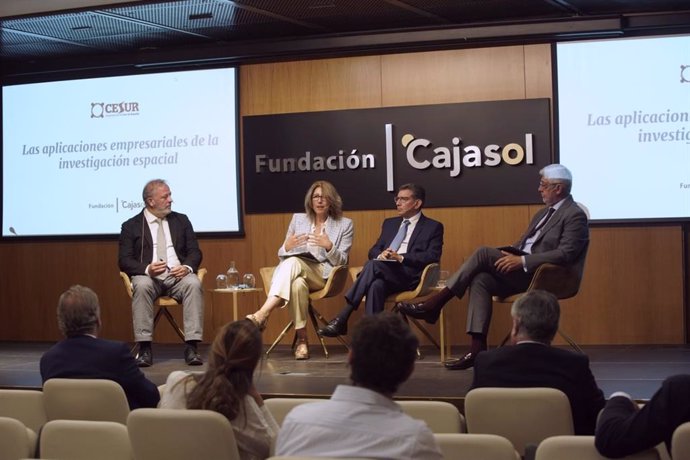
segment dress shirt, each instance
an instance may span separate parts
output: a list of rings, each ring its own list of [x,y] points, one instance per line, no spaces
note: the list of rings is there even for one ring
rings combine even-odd
[[[163,218],[161,220],[163,226],[166,242],[166,250],[168,265],[168,269],[180,265],[180,261],[173,246],[169,225],[167,219]],[[153,259],[151,262],[156,262],[157,246],[157,235],[159,223],[159,218],[152,214],[148,209],[144,209],[144,214],[152,236],[153,248]],[[157,277],[160,279],[165,279],[168,275],[168,271],[166,271]],[[186,266],[191,274],[193,272],[193,268]],[[148,266],[145,271],[148,273]]]
[[[431,431],[423,421],[414,419],[403,412],[399,405],[389,398],[369,389],[347,385],[338,385],[330,400],[299,405],[288,414],[283,423],[278,436],[275,455],[350,457],[368,457],[386,459],[435,460],[443,458]]]
[[[252,396],[246,395],[243,402],[244,414],[242,412],[234,419],[229,421],[232,426],[241,460],[264,460],[270,456],[270,448],[276,437],[279,428],[276,421],[264,404],[260,408]],[[180,383],[180,381],[189,375],[186,371],[173,371],[167,379],[165,390],[161,398],[159,407],[170,409],[187,409],[187,394],[196,383],[192,380]]]
[[[421,215],[421,211],[413,216],[407,219],[410,222],[407,229],[406,234],[397,252],[399,254],[404,255],[407,251],[407,249],[410,239],[419,220]],[[403,221],[406,219],[404,217]]]

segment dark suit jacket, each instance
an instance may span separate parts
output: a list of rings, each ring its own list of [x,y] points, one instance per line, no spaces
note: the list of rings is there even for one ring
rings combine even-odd
[[[479,353],[475,359],[473,388],[486,387],[505,387],[512,388],[535,387],[549,387],[561,390],[569,399],[573,416],[575,435],[593,435],[598,412],[604,407],[605,400],[602,392],[598,387],[589,367],[588,356],[536,343],[521,343],[521,344],[493,349]]]
[[[414,284],[418,283],[421,274],[426,265],[440,261],[442,252],[444,228],[440,222],[426,217],[422,213],[410,238],[402,264],[404,273],[411,279]],[[375,259],[382,251],[389,247],[396,234],[402,222],[402,216],[384,220],[379,238],[370,249],[368,253],[369,260]]]
[[[602,455],[613,458],[622,457],[651,448],[664,441],[670,449],[673,432],[679,425],[690,421],[690,374],[671,376],[663,382],[661,387],[652,397],[648,403],[638,410],[637,405],[627,397],[619,396],[609,399],[599,419],[596,431],[595,445]]]
[[[135,360],[130,353],[126,343],[107,340],[84,335],[64,339],[45,352],[40,361],[40,370],[43,383],[52,378],[84,378],[113,380],[122,386],[129,402],[130,409],[145,407],[156,407],[160,398],[157,386],[146,378],[136,364]]]
[[[151,262],[153,258],[153,243],[151,234],[143,211],[126,221],[122,225],[119,240],[119,264],[120,270],[126,273],[131,277],[137,275],[146,275],[145,269]],[[173,211],[166,217],[171,235],[173,246],[181,264],[191,267],[193,272],[197,272],[202,259],[202,255],[191,223],[186,215]]]

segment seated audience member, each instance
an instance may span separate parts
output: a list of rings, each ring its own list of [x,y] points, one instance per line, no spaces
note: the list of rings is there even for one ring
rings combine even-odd
[[[159,400],[159,392],[156,385],[147,379],[137,366],[135,360],[131,355],[127,343],[97,338],[101,325],[99,300],[94,291],[87,287],[76,285],[71,287],[60,296],[57,308],[58,327],[66,338],[45,352],[40,361],[40,371],[43,383],[52,378],[108,379],[117,382],[124,390],[131,409],[146,407],[156,407]]]
[[[378,315],[364,317],[355,327],[348,359],[350,364],[352,385],[338,385],[330,400],[300,405],[294,408],[286,417],[278,435],[275,455],[296,456],[362,457],[424,460],[441,458],[441,454],[432,433],[423,421],[413,419],[404,413],[392,399],[400,384],[407,380],[414,368],[418,341],[405,322],[397,315],[385,312]]]
[[[165,390],[161,399],[160,407],[171,409],[202,409],[216,411],[227,417],[232,425],[241,460],[261,460],[270,456],[270,449],[278,431],[278,426],[275,420],[264,404],[261,396],[256,389],[253,382],[253,374],[260,360],[262,351],[262,341],[259,329],[249,320],[243,319],[225,325],[216,336],[210,350],[206,373],[188,373],[184,371],[174,371],[168,377]]]
[[[347,334],[347,321],[365,297],[365,315],[373,315],[383,311],[386,297],[394,293],[414,289],[419,282],[424,268],[431,263],[439,262],[442,252],[444,228],[441,223],[425,216],[422,211],[426,196],[425,188],[415,184],[405,184],[400,186],[394,201],[398,216],[384,220],[379,237],[368,253],[368,259],[357,279],[345,295],[346,304],[336,317],[318,331],[320,336],[333,337]]]
[[[258,311],[248,316],[260,329],[264,328],[269,316],[275,308],[286,306],[294,323],[297,340],[294,351],[295,360],[308,359],[309,355],[306,329],[310,292],[323,289],[334,266],[347,264],[353,236],[353,222],[342,215],[342,199],[333,185],[325,181],[316,181],[309,187],[304,200],[305,213],[297,213],[292,216],[284,242],[277,252],[281,261],[275,269],[266,301]]]
[[[479,353],[476,358],[472,388],[485,387],[548,387],[560,390],[568,397],[572,411],[575,435],[593,435],[597,416],[605,402],[603,394],[597,385],[589,366],[589,361],[586,355],[549,346],[558,330],[560,311],[558,300],[553,294],[538,289],[526,293],[513,303],[511,311],[513,321],[511,336],[514,346],[496,348]]]
[[[602,455],[613,458],[623,457],[652,448],[663,441],[670,452],[672,435],[676,428],[686,422],[690,422],[690,373],[668,377],[663,383],[661,387],[641,409],[626,393],[618,392],[612,394],[600,416],[597,425],[595,443],[597,449]]]

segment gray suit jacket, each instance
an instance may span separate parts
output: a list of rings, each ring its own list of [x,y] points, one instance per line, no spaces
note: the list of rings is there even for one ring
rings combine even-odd
[[[551,217],[541,230],[531,249],[531,254],[525,255],[525,261],[528,272],[533,273],[541,264],[548,263],[563,265],[574,265],[582,275],[589,239],[588,219],[586,214],[574,201],[572,196],[568,196],[560,207]],[[536,214],[525,232],[514,246],[519,247],[521,243],[548,211],[547,206]]]
[[[333,245],[330,251],[326,251],[324,248],[302,246],[293,248],[290,252],[285,250],[284,244],[279,248],[278,255],[281,260],[296,254],[307,252],[311,252],[321,264],[323,276],[326,279],[334,266],[347,264],[353,236],[353,225],[351,219],[343,217],[336,219],[329,217],[326,222],[325,231]],[[294,234],[303,234],[310,233],[312,228],[312,223],[309,219],[306,213],[294,213],[286,234],[286,238]]]

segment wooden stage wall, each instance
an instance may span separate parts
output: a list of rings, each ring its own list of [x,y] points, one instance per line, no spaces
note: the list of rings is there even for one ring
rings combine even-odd
[[[260,64],[240,67],[241,115],[248,115],[428,104],[552,97],[550,45],[530,45]],[[562,328],[580,344],[685,344],[684,285],[689,282],[683,264],[687,231],[680,223],[660,226],[593,227],[582,289],[576,298],[563,302]],[[78,241],[5,242],[0,245],[0,340],[25,341],[52,341],[60,338],[55,321],[55,306],[60,292],[75,283],[90,286],[98,293],[102,303],[103,337],[132,340],[130,303],[117,273],[117,241],[82,240]],[[425,213],[445,224],[445,239],[442,268],[453,271],[477,245],[504,245],[516,240],[540,206],[501,206],[487,207],[427,209]],[[201,239],[205,267],[210,271],[203,286],[213,288],[215,275],[226,270],[229,262],[234,259],[241,273],[252,272],[258,277],[259,267],[276,264],[276,254],[291,215],[245,215],[245,239]],[[378,235],[382,219],[396,214],[392,209],[349,213],[345,202],[346,215],[356,223],[350,265],[363,265],[368,249]],[[451,343],[461,345],[468,343],[464,331],[466,299],[453,301],[446,309]],[[509,328],[508,307],[500,306],[494,313],[490,341],[496,344]],[[206,340],[213,338],[213,309],[228,308],[208,293],[206,305]],[[265,337],[269,342],[283,326],[288,315],[281,310],[271,318]],[[320,302],[320,311],[330,318],[342,306],[342,297]],[[240,313],[252,312],[260,296],[241,296]],[[177,341],[167,324],[157,328],[156,340],[163,342]],[[587,186],[574,178],[574,194],[576,201],[578,188]],[[295,187],[305,190],[309,184],[295,183]],[[244,195],[262,192],[258,190],[244,190]],[[538,180],[535,176],[534,192],[536,196]]]

